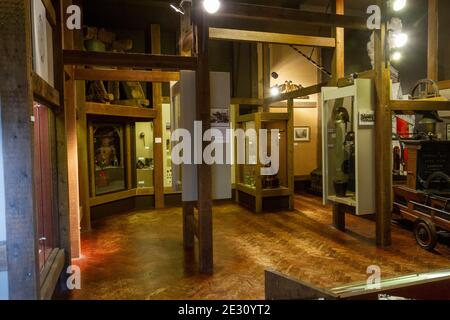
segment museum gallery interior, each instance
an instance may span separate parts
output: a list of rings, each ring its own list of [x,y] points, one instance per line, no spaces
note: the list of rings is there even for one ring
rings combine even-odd
[[[1,0],[0,11],[0,299],[64,300],[141,299],[157,300],[212,299],[260,300],[343,299],[450,299],[450,77],[449,0],[173,0]]]

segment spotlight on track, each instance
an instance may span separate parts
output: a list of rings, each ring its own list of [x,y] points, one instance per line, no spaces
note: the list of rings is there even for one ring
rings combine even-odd
[[[397,62],[401,60],[402,59],[402,55],[400,51],[394,51],[391,55],[391,60]]]
[[[181,14],[184,15],[185,13],[184,8],[183,10],[182,5],[184,1],[181,1],[179,5],[172,3],[169,4],[172,9],[176,12]]]
[[[391,36],[393,36],[393,44],[395,48],[399,48],[403,47],[407,44],[408,40],[408,35],[405,33],[399,32],[401,33],[395,33]]]
[[[405,0],[394,0],[392,3],[392,9],[397,12],[400,11],[405,8],[407,1]]]
[[[273,97],[279,96],[280,92],[280,89],[278,85],[274,85],[276,86],[271,87],[270,91],[270,95]]]
[[[181,0],[177,6],[177,4],[172,2],[172,3],[169,4],[170,6],[174,11],[183,15],[185,14],[185,10],[183,6],[186,3],[192,3],[192,0]]]
[[[220,6],[221,5],[219,0],[204,0],[203,3],[203,7],[207,13],[208,12],[210,14],[214,14],[219,10]]]

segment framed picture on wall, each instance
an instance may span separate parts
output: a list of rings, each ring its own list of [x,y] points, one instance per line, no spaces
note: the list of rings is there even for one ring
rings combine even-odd
[[[309,127],[298,127],[294,128],[294,141],[297,142],[310,142],[311,140],[311,128]]]

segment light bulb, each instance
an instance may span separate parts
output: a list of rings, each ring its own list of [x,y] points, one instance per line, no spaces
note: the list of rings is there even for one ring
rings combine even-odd
[[[406,5],[406,0],[394,0],[393,5],[393,10],[395,11],[399,11],[403,9]]]
[[[279,95],[280,93],[279,87],[277,86],[275,86],[271,88],[270,91],[271,96],[275,97]]]
[[[408,41],[408,35],[405,33],[394,33],[393,35],[394,45],[396,48],[400,48],[404,46],[405,46]]]
[[[206,11],[210,14],[214,14],[215,13],[219,10],[220,6],[220,1],[218,0],[204,0],[203,2],[203,6],[205,10]]]
[[[396,50],[393,54],[392,52],[391,59],[393,61],[400,61],[402,57],[402,56],[401,52],[397,51]]]

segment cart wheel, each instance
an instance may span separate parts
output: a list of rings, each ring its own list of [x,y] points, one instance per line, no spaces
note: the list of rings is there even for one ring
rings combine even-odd
[[[430,220],[420,219],[416,221],[414,229],[415,238],[418,244],[424,249],[432,251],[436,247],[437,243],[437,233],[434,225]]]

